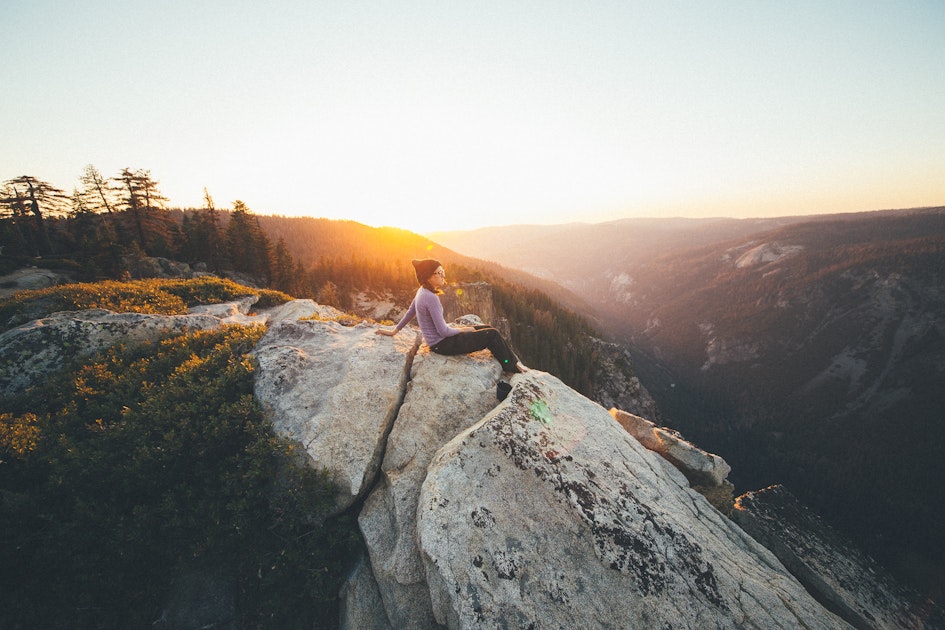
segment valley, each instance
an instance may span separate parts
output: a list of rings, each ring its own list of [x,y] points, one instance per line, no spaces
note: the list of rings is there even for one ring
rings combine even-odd
[[[552,279],[587,301],[590,318],[632,354],[637,373],[660,407],[664,422],[724,457],[733,465],[732,479],[740,492],[782,482],[834,524],[851,533],[873,553],[906,572],[931,571],[940,590],[945,548],[935,525],[945,517],[940,485],[945,473],[941,455],[945,441],[945,295],[945,208],[754,220],[714,219],[646,219],[560,226],[517,226],[429,236],[450,249]],[[930,559],[919,568],[916,557]]]

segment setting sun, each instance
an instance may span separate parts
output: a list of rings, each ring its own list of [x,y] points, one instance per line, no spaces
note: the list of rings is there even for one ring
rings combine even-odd
[[[44,86],[70,98],[51,98],[45,90],[31,90],[0,104],[4,119],[12,121],[0,167],[11,178],[26,172],[69,190],[87,163],[110,176],[127,167],[150,169],[171,206],[200,207],[205,187],[222,208],[240,198],[256,213],[346,218],[374,226],[393,225],[421,233],[508,224],[590,222],[633,216],[773,216],[935,205],[945,200],[945,123],[943,6],[935,3],[885,5],[869,11],[825,4],[739,6],[621,4],[587,7],[558,2],[512,8],[504,4],[385,6],[288,2],[276,12],[261,6],[232,11],[212,1],[182,9],[139,7],[118,13],[87,7],[12,4],[1,11],[10,36],[5,66],[10,84]],[[126,28],[125,18],[150,26],[144,34]]]

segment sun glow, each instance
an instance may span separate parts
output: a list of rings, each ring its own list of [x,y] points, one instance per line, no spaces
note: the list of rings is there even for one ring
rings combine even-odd
[[[10,84],[41,84],[71,97],[51,100],[41,89],[0,103],[2,118],[19,121],[3,138],[14,150],[0,154],[0,180],[27,172],[68,191],[89,162],[110,178],[126,167],[149,169],[173,207],[200,207],[205,187],[222,208],[240,198],[256,213],[351,219],[372,226],[397,226],[419,233],[511,224],[589,222],[636,216],[765,216],[935,205],[945,202],[945,92],[939,89],[945,58],[940,26],[945,18],[941,3],[891,3],[865,13],[841,4],[767,5],[758,11],[676,4],[605,3],[591,8],[550,0],[540,8],[504,3],[439,3],[408,6],[289,2],[276,13],[261,5],[225,12],[213,1],[156,9],[145,5],[124,11],[23,2],[0,11],[10,34],[5,66]],[[160,37],[145,37],[126,28],[126,19],[151,24]],[[158,78],[161,91],[126,81],[141,74]],[[847,26],[839,41],[832,24]],[[166,46],[167,34],[177,34],[175,47]]]

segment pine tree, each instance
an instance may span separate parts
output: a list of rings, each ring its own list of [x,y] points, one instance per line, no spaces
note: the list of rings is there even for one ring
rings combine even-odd
[[[174,243],[177,243],[178,229],[162,205],[167,200],[159,191],[157,181],[152,178],[149,170],[143,169],[133,171],[129,168],[124,168],[119,175],[112,180],[119,183],[123,194],[121,201],[131,224],[132,240],[138,243],[142,251],[150,255],[174,256]]]
[[[182,254],[188,262],[202,262],[206,264],[209,271],[220,274],[226,266],[225,238],[221,226],[220,212],[216,209],[213,199],[205,187],[204,192],[205,204],[203,208],[193,211],[184,211],[182,221],[182,226],[184,242],[181,248]]]
[[[115,197],[115,191],[108,181],[93,165],[88,164],[79,180],[82,186],[79,191],[81,205],[87,212],[114,214],[117,203]]]
[[[237,199],[234,203],[226,233],[227,248],[231,265],[235,271],[245,273],[252,276],[263,285],[268,285],[272,275],[272,264],[273,256],[271,243],[261,228],[257,219],[252,214],[244,202]]]
[[[290,294],[296,294],[298,284],[294,275],[295,267],[293,259],[289,252],[284,239],[280,237],[274,250],[271,287]]]
[[[61,190],[44,181],[28,175],[22,175],[5,182],[4,194],[0,201],[6,207],[21,229],[24,244],[28,246],[36,257],[55,253],[49,234],[47,218],[65,213],[68,206],[69,197]],[[22,231],[32,232],[29,239]]]

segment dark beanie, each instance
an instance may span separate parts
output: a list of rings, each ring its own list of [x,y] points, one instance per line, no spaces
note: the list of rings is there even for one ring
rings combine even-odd
[[[432,259],[424,259],[422,260],[412,260],[412,263],[416,271],[417,280],[421,285],[428,279],[429,279],[441,264],[439,261]]]

